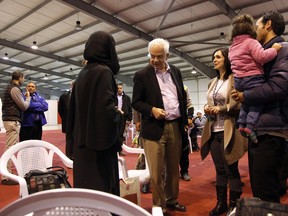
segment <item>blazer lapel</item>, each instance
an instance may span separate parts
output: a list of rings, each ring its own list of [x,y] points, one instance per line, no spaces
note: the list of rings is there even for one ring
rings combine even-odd
[[[162,97],[160,87],[158,83],[158,82],[155,71],[153,67],[149,65],[148,68],[149,66],[148,73],[148,79],[151,83],[152,87],[153,85],[152,89],[155,89],[155,95],[156,93],[161,100],[162,100]]]

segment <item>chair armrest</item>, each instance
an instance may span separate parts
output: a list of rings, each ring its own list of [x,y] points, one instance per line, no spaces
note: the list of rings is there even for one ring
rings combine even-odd
[[[144,149],[140,148],[133,148],[128,146],[124,144],[123,143],[122,147],[126,152],[130,153],[145,154],[144,151]]]
[[[28,190],[27,184],[25,178],[9,173],[7,169],[7,171],[2,170],[2,175],[7,177],[9,179],[15,181],[19,183],[19,197],[25,197],[29,195]]]

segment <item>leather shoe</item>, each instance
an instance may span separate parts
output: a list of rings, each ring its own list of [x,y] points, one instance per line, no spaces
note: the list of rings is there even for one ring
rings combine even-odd
[[[2,185],[18,185],[18,182],[12,180],[6,179],[5,179],[1,181]]]
[[[186,212],[187,210],[185,206],[184,205],[180,205],[178,202],[174,204],[166,204],[167,208],[171,209],[169,210],[174,210],[182,212]]]
[[[147,193],[151,192],[150,191],[149,182],[148,184],[142,185],[140,191],[141,189],[141,192],[146,194]]]

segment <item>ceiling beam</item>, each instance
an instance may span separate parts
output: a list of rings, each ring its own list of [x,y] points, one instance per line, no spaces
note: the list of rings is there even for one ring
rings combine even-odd
[[[83,12],[102,20],[115,26],[116,27],[121,29],[136,36],[141,39],[143,39],[147,41],[150,41],[154,39],[152,36],[134,27],[130,24],[126,23],[121,20],[116,18],[101,10],[83,1],[73,0],[57,0],[67,4],[74,7],[74,8],[82,11]],[[207,76],[211,78],[216,76],[216,72],[210,67],[198,61],[185,53],[184,53],[173,47],[170,47],[170,52],[184,59],[194,67],[200,71]]]
[[[36,7],[32,9],[27,13],[15,20],[11,23],[0,30],[0,34],[1,33],[18,23],[26,18],[32,14],[36,11],[43,7],[49,3],[51,2],[51,0],[48,0],[44,1],[40,4],[36,6]]]
[[[45,98],[46,99],[50,99],[51,95],[60,97],[63,92],[63,91],[51,89],[52,88],[45,88],[41,86],[37,86],[37,84],[36,82],[37,90],[41,96]],[[8,84],[7,80],[0,78],[0,81],[3,83],[7,82],[6,83]],[[5,88],[2,88],[0,92],[2,94],[4,92]]]
[[[237,17],[237,13],[227,4],[225,0],[210,0],[210,2],[214,3],[216,7],[218,7],[222,13],[229,17],[231,19],[233,19],[236,15]]]
[[[62,90],[65,90],[70,88],[70,83],[69,85],[67,84],[63,84],[55,82],[53,82],[49,80],[44,80],[41,78],[39,78],[33,77],[33,73],[32,75],[30,75],[25,72],[22,73],[25,75],[25,82],[33,81],[34,82],[38,85],[38,83],[46,83],[53,86],[57,87]],[[9,72],[1,71],[1,75],[4,75],[8,77],[11,77],[11,73]]]
[[[154,35],[155,35],[156,38],[158,35],[159,29],[160,31],[167,17],[171,10],[171,8],[172,8],[175,1],[176,0],[171,0],[170,4],[163,17],[160,24],[157,29]]]
[[[75,77],[71,75],[68,75],[66,74],[53,71],[44,69],[29,65],[12,61],[0,59],[0,64],[4,64],[21,68],[29,70],[31,70],[39,72],[46,74],[58,76],[63,78],[74,79],[75,79]]]
[[[78,67],[82,67],[82,63],[80,62],[65,58],[64,58],[60,56],[49,53],[39,50],[33,50],[32,48],[19,44],[12,42],[9,41],[4,39],[0,39],[0,45],[2,45],[6,47],[10,47],[10,48],[22,51],[33,54],[48,58],[63,62],[70,64],[80,66]],[[3,64],[5,64],[4,62]]]

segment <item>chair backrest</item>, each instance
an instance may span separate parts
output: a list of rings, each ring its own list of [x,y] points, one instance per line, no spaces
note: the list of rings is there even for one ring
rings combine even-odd
[[[33,216],[52,215],[75,215],[88,216],[95,215],[104,216],[111,215],[111,213],[122,216],[152,216],[149,212],[137,205],[123,198],[107,193],[95,190],[75,188],[68,188],[64,189],[58,189],[39,192],[13,202],[1,210],[0,211],[0,216],[22,216],[30,213],[34,213]]]
[[[66,167],[73,168],[73,161],[68,158],[61,150],[52,144],[48,142],[40,140],[26,140],[28,141],[23,141],[16,144],[5,151],[1,157],[0,162],[0,173],[5,176],[6,176],[10,179],[18,182],[20,186],[20,197],[24,197],[29,195],[28,193],[27,184],[24,178],[25,174],[34,169],[38,169],[44,171],[49,167],[53,166],[53,155],[57,154]],[[7,165],[10,159],[11,159],[15,166],[18,175],[8,172]]]
[[[118,156],[118,162],[119,174],[119,178],[122,179],[122,178],[124,179],[128,177],[128,172],[125,159],[122,157]]]

